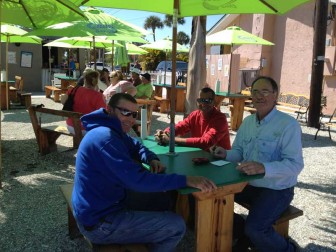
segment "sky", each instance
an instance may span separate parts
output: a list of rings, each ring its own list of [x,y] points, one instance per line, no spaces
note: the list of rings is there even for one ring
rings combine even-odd
[[[152,15],[157,16],[163,21],[166,16],[163,14],[151,12],[140,11],[120,9],[101,8],[104,12],[130,23],[139,26],[143,28],[146,18]],[[165,27],[162,29],[156,29],[155,33],[156,37],[156,40],[163,39],[169,36],[172,39],[172,28]],[[186,21],[184,25],[178,25],[177,32],[182,31],[191,37],[191,27],[192,17],[186,17],[185,20]],[[207,30],[208,30],[221,19],[224,15],[214,15],[210,16],[207,16]],[[145,37],[149,42],[153,42],[153,36],[152,34]]]

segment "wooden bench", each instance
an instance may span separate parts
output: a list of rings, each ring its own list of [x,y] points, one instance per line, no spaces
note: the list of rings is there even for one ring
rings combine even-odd
[[[51,98],[52,93],[53,94],[53,98],[55,102],[60,102],[60,95],[62,92],[62,90],[61,89],[54,86],[45,86],[45,94],[46,98]]]
[[[68,227],[69,237],[72,239],[79,237],[80,233],[75,219],[73,215],[72,200],[71,200],[73,188],[73,184],[71,183],[72,184],[67,184],[60,186],[61,191],[65,199],[67,204],[68,222]],[[86,238],[91,248],[96,252],[96,251],[103,252],[103,251],[110,252],[144,252],[148,251],[147,247],[145,245],[141,244],[113,244],[103,245],[93,244]]]
[[[48,108],[44,108],[43,104],[39,105],[33,105],[28,108],[29,114],[36,138],[40,154],[45,155],[49,153],[57,150],[56,140],[58,139],[60,135],[65,135],[73,137],[73,148],[78,148],[79,145],[83,137],[81,126],[80,117],[83,115],[80,113],[70,111],[56,110]],[[62,126],[47,126],[43,127],[41,121],[38,120],[37,113],[40,113],[53,115],[63,117],[65,121],[69,117],[73,119],[75,135],[71,134],[66,127]]]
[[[154,96],[154,100],[157,102],[155,107],[155,111],[158,111],[158,108],[160,108],[159,112],[161,113],[165,113],[169,111],[170,107],[170,100],[168,99],[166,99],[160,96]]]
[[[31,97],[32,93],[28,93],[23,91],[24,82],[22,77],[20,76],[15,76],[15,82],[14,86],[9,86],[9,98],[11,102],[11,108],[14,108],[18,106],[23,106],[26,108],[28,108],[31,104]]]
[[[336,107],[335,109],[331,115],[325,115],[323,114],[321,115],[319,125],[314,139],[316,140],[318,133],[321,130],[327,130],[329,134],[329,138],[332,139],[331,136],[331,128],[335,128],[336,130]]]
[[[303,211],[291,205],[281,214],[281,215],[278,220],[277,220],[273,226],[276,231],[277,232],[282,236],[286,238],[288,238],[289,228],[289,221],[303,215]],[[240,205],[249,210],[250,208],[251,207],[247,204],[240,204]]]
[[[289,93],[281,93],[278,98],[277,107],[278,110],[291,113],[296,113],[297,115],[296,119],[303,118],[307,119],[308,112],[309,106],[309,97],[308,97],[304,95]]]
[[[248,112],[252,114],[256,113],[256,109],[252,106],[244,106],[244,111]],[[233,109],[233,105],[231,104],[227,106],[230,108],[231,111]]]

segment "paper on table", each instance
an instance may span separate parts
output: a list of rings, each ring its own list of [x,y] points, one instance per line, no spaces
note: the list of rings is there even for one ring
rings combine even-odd
[[[222,166],[230,163],[230,162],[222,160],[216,160],[218,161],[214,161],[210,163],[213,164],[217,166]]]

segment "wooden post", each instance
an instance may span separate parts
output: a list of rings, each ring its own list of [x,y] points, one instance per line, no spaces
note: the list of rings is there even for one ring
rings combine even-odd
[[[310,89],[310,100],[308,118],[308,126],[318,128],[319,122],[322,90],[323,77],[325,50],[326,36],[327,26],[328,4],[328,0],[317,0],[316,3],[315,19],[314,28],[314,36],[312,68],[311,84]]]

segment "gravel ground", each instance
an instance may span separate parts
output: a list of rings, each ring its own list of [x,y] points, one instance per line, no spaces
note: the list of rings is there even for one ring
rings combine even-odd
[[[71,138],[62,135],[58,141],[59,151],[42,157],[38,154],[36,140],[27,111],[23,109],[2,111],[1,116],[2,174],[3,188],[0,192],[0,251],[91,251],[84,239],[80,238],[71,241],[67,234],[67,218],[66,205],[58,187],[73,180],[75,170],[74,165],[76,151],[70,149],[72,143]],[[303,153],[304,151],[305,168],[300,175],[293,204],[304,210],[304,216],[295,219],[290,222],[290,236],[298,242],[304,251],[310,252],[321,251],[327,252],[336,250],[336,195],[336,169],[334,162],[336,155],[336,133],[332,132],[333,140],[329,140],[327,132],[321,132],[317,140],[314,140],[315,129],[302,125]],[[153,112],[152,133],[155,129],[167,127],[169,121],[166,115]],[[177,251],[193,251],[193,232],[189,231],[179,246]],[[61,109],[61,105],[41,96],[33,96],[32,103],[37,104],[43,103],[46,107]],[[41,121],[59,124],[64,122],[51,117],[42,116]],[[176,121],[182,120],[182,114],[176,115]],[[232,141],[236,135],[232,132]],[[238,212],[243,211],[237,207]]]

